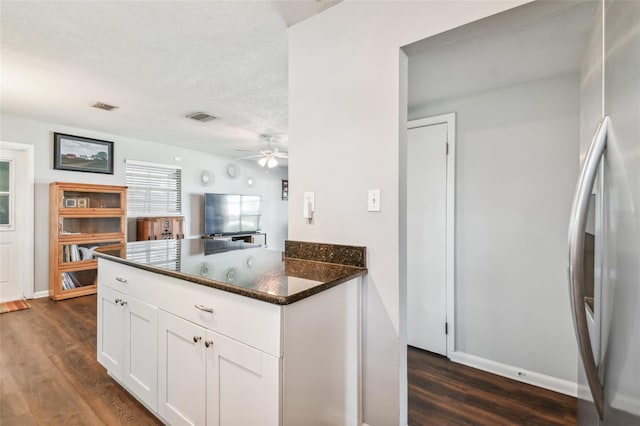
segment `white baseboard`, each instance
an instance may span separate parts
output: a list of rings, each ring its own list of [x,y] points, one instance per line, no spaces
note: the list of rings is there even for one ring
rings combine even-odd
[[[619,394],[614,395],[611,404],[611,408],[622,411],[622,412],[631,414],[636,417],[640,417],[640,403],[637,399],[627,395],[623,395]]]
[[[49,296],[49,291],[47,290],[42,291],[34,292],[32,298],[34,299],[41,298],[45,298]]]
[[[577,384],[573,382],[512,366],[503,364],[463,352],[455,351],[450,356],[451,361],[466,365],[475,368],[505,377],[553,391],[568,395],[573,397],[577,397]]]

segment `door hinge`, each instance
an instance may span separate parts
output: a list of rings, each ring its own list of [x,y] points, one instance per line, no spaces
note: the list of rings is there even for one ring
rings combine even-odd
[[[445,155],[448,155],[449,153],[449,143],[447,142],[445,146]]]
[[[448,322],[445,322],[445,335],[448,335]]]

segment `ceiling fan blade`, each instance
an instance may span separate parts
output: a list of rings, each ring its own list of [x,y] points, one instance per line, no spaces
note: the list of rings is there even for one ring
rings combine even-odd
[[[252,152],[254,153],[259,151],[256,150],[240,149],[235,149],[235,151],[240,152]]]
[[[255,155],[247,156],[243,157],[237,158],[233,161],[242,160],[256,158],[263,157],[263,155],[262,154],[259,154]]]
[[[276,157],[281,158],[288,159],[288,152],[274,152],[272,155]]]

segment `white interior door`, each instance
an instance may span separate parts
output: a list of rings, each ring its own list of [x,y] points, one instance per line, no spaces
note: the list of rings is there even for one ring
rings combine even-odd
[[[447,160],[446,155],[447,133],[447,123],[438,123],[408,130],[407,159],[407,316],[407,341],[409,345],[444,355],[447,353],[445,326],[447,309],[446,290],[446,252]]]
[[[28,218],[34,215],[28,213],[29,205],[28,194],[33,194],[27,186],[31,184],[28,178],[27,154],[25,151],[1,148],[0,153],[0,302],[12,301],[22,299],[25,295],[28,274],[29,260],[32,255],[29,249],[29,239],[32,234],[33,223],[28,224]]]

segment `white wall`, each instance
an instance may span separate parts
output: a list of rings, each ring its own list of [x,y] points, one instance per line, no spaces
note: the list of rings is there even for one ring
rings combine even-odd
[[[573,332],[566,274],[568,221],[575,184],[578,175],[579,151],[580,77],[577,73],[523,83],[487,92],[435,102],[409,111],[409,119],[415,119],[451,112],[457,113],[456,164],[456,241],[455,264],[456,290],[456,350],[479,357],[575,383],[577,371],[577,349]]]
[[[54,181],[121,185],[125,185],[125,159],[180,165],[183,167],[183,214],[185,218],[185,237],[199,237],[203,232],[203,193],[210,192],[253,194],[261,195],[263,199],[263,215],[262,230],[267,233],[269,248],[284,250],[284,241],[287,237],[287,201],[281,200],[281,179],[287,179],[287,169],[280,167],[273,169],[267,174],[253,161],[238,162],[240,176],[235,179],[229,178],[225,171],[230,159],[188,149],[61,125],[36,121],[3,114],[0,118],[0,141],[35,145],[35,292],[48,290],[48,235],[49,183]],[[53,132],[57,132],[106,140],[114,142],[114,175],[109,175],[53,170]],[[215,182],[209,186],[200,185],[200,174],[204,169],[214,171]],[[254,176],[255,183],[252,188],[247,185],[247,176]],[[175,161],[175,156],[181,157],[181,161]]]
[[[364,421],[372,425],[406,424],[406,403],[401,365],[406,341],[405,308],[401,300],[407,295],[399,280],[399,140],[406,138],[406,122],[400,118],[400,111],[406,108],[406,87],[401,91],[401,83],[406,80],[406,72],[400,73],[401,46],[521,4],[527,1],[387,2],[346,1],[289,28],[289,94],[290,186],[289,235],[291,239],[361,245],[367,246],[369,272],[364,281],[363,391]],[[316,212],[313,224],[307,224],[302,217],[302,197],[304,191],[316,191]],[[368,189],[381,189],[381,213],[370,213],[366,210]]]

